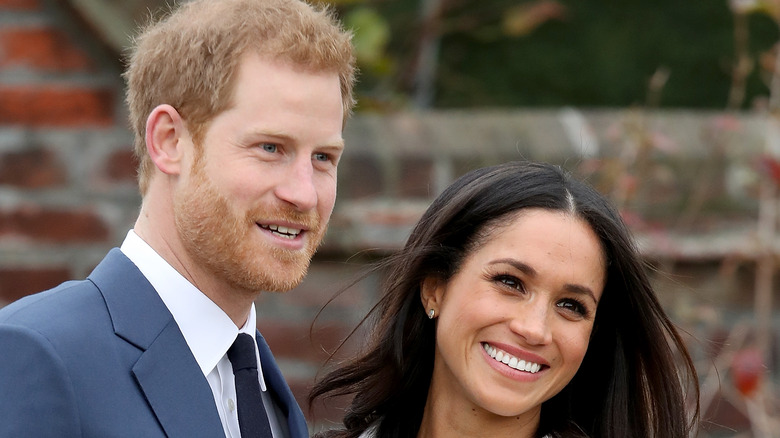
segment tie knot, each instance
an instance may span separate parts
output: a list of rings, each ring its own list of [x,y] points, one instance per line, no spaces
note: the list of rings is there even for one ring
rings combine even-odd
[[[246,369],[257,369],[257,362],[255,352],[255,344],[253,338],[248,334],[240,333],[227,352],[228,358],[230,360],[234,373],[239,370]]]

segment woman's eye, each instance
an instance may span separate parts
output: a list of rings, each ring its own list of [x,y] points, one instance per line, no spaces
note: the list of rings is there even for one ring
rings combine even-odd
[[[570,311],[582,316],[587,316],[588,312],[587,308],[584,305],[577,301],[572,299],[566,299],[556,303],[557,307]]]
[[[495,280],[501,283],[506,286],[520,291],[524,291],[524,286],[522,282],[518,279],[512,276],[506,275],[500,275],[495,278]]]
[[[265,152],[273,153],[277,152],[277,150],[278,148],[276,144],[268,143],[263,143],[261,146]]]

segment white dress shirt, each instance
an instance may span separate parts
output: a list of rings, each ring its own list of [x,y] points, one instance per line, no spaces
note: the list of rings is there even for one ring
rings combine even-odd
[[[245,325],[239,329],[225,312],[178,272],[131,229],[119,249],[135,264],[157,292],[172,315],[210,386],[224,431],[227,438],[240,438],[240,433],[236,403],[236,391],[232,367],[226,352],[240,333],[250,334],[255,340],[256,328],[256,311],[253,303]],[[286,438],[273,408],[273,401],[266,389],[258,350],[255,343],[255,351],[258,362],[259,383],[264,404],[274,438]]]

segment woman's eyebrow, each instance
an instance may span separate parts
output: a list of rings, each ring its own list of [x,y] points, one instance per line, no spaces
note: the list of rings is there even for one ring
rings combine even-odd
[[[489,263],[490,265],[501,264],[507,264],[515,268],[529,276],[534,278],[537,274],[537,271],[529,265],[519,260],[511,258],[504,258],[500,259],[494,260]],[[577,284],[565,284],[564,289],[575,294],[589,296],[597,305],[598,303],[595,294],[589,287]]]

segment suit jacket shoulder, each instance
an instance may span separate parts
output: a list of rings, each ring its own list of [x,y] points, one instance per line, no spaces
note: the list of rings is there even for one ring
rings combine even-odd
[[[178,437],[220,437],[223,433],[210,389],[175,322],[157,294],[140,272],[118,249],[113,249],[86,280],[66,283],[51,290],[22,299],[0,310],[0,410],[5,418],[0,423],[0,438],[23,436],[50,437]]]

